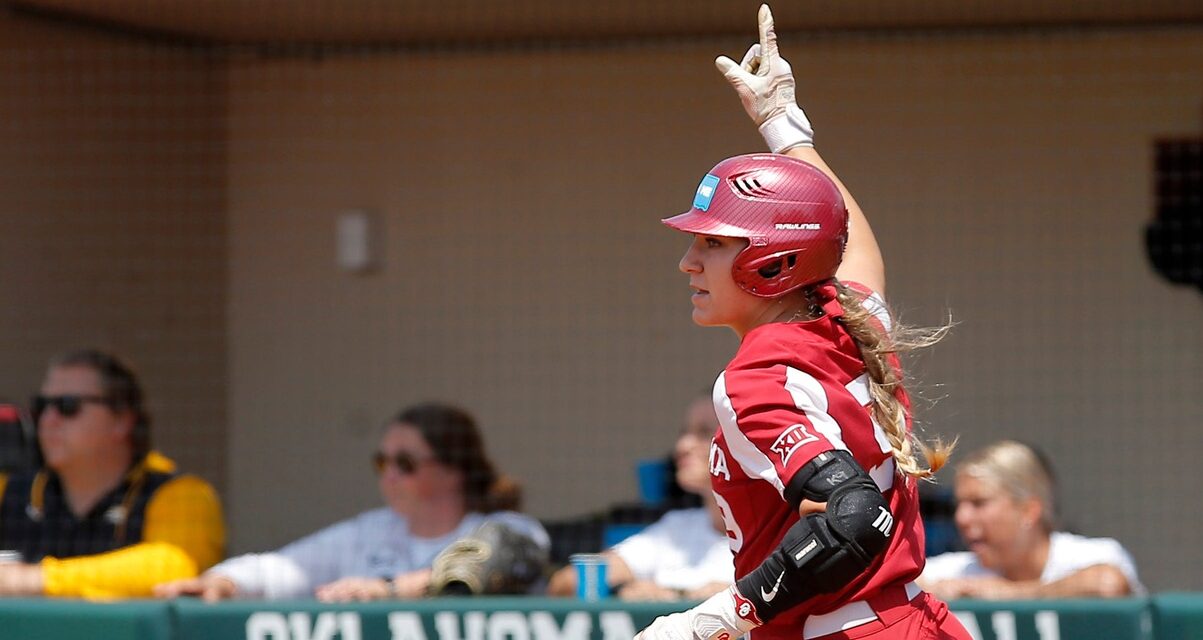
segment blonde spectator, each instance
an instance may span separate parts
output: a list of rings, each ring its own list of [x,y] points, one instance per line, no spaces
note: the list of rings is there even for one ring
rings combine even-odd
[[[1001,441],[971,454],[958,465],[955,483],[956,525],[969,551],[946,553],[929,559],[920,583],[941,598],[1024,599],[1084,597],[1119,597],[1144,593],[1130,554],[1115,540],[1108,538],[1089,538],[1057,530],[1054,475],[1050,466],[1032,447],[1013,441]]]

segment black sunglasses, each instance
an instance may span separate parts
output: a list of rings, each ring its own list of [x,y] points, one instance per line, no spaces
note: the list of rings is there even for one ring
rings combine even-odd
[[[382,452],[376,452],[372,459],[373,466],[378,474],[382,474],[390,463],[403,475],[409,475],[414,473],[421,464],[432,459],[434,456],[418,457],[408,452],[400,451],[391,456],[391,457]]]
[[[79,414],[85,403],[92,403],[112,406],[112,401],[106,397],[93,395],[65,394],[55,396],[37,395],[32,398],[31,405],[31,411],[33,419],[36,423],[45,410],[52,407],[62,416],[66,418],[72,418]]]

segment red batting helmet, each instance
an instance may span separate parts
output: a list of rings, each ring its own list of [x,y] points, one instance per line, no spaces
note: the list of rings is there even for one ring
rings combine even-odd
[[[732,269],[733,280],[743,289],[755,295],[768,298],[780,296],[804,286],[833,277],[840,262],[847,239],[848,214],[841,192],[829,177],[813,165],[787,156],[771,154],[733,156],[717,164],[702,180],[690,211],[662,220],[667,226],[689,233],[747,239],[750,243],[735,259]]]

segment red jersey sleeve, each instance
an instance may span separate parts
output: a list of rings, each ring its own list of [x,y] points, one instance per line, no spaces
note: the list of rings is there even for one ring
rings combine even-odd
[[[853,368],[860,363],[850,357],[837,358],[829,343],[822,340],[794,342],[788,345],[789,353],[779,353],[780,344],[769,331],[746,340],[742,350],[744,357],[732,362],[719,381],[723,388],[715,394],[723,434],[731,454],[747,475],[767,481],[784,497],[784,489],[803,466],[820,453],[836,449],[847,450],[846,429],[872,431],[864,405],[846,388],[853,374],[834,364],[842,360]]]
[[[723,395],[727,403],[723,431],[730,453],[749,477],[757,477],[770,483],[783,495],[785,486],[799,469],[819,453],[833,449],[835,445],[822,435],[822,430],[829,418],[821,408],[823,403],[799,377],[797,369],[782,364],[761,368],[726,371],[721,382],[724,386]]]

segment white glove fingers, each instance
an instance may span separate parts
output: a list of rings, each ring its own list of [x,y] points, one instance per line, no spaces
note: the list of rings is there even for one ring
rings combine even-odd
[[[761,45],[758,43],[751,45],[741,60],[740,67],[749,72],[755,74],[760,65]]]
[[[777,41],[772,13],[767,4],[762,4],[759,10],[758,17],[758,23],[761,49],[763,54],[763,58],[767,61],[778,56],[778,50]],[[761,64],[761,70],[768,68],[769,64]]]
[[[729,79],[735,79],[739,74],[740,66],[736,64],[733,60],[725,56],[718,56],[715,60],[715,66],[723,75]]]

